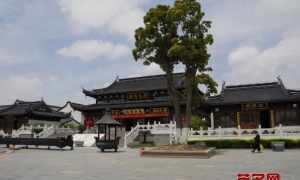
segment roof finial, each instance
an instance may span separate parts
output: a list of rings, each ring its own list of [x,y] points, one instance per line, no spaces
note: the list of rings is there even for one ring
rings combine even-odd
[[[280,76],[281,75],[277,76],[277,79],[279,83],[282,87],[285,87],[283,82]]]
[[[280,76],[280,75],[276,77],[277,79],[280,84],[283,84],[283,82]]]
[[[118,82],[119,80],[119,75],[117,75],[115,81]]]
[[[222,86],[222,92],[224,90],[226,86],[226,83],[223,79]]]

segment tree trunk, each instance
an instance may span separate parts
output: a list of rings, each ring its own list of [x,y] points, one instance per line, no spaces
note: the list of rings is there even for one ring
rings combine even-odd
[[[194,79],[195,81],[196,70],[192,67],[187,67],[186,72],[185,78],[186,80],[186,109],[185,120],[183,126],[184,128],[188,128],[189,125],[191,121],[192,113],[192,109],[193,93]]]
[[[173,75],[171,68],[170,70],[166,71],[167,84],[168,90],[171,100],[174,110],[174,115],[177,128],[181,128],[182,126],[180,115],[180,108],[179,99],[177,93],[177,89],[176,91]]]

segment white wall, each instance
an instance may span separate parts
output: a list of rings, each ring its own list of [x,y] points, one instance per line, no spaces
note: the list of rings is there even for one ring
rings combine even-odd
[[[57,126],[58,127],[60,123],[61,122],[52,121],[38,120],[29,120],[28,123],[30,125],[34,125],[32,126],[37,125],[42,125],[46,126],[44,125],[51,126],[49,125],[53,126]]]
[[[59,111],[61,112],[68,113],[72,112],[71,113],[72,118],[79,122],[83,123],[82,120],[83,122],[82,113],[79,111],[77,111],[72,108],[68,102],[67,104],[64,108]]]

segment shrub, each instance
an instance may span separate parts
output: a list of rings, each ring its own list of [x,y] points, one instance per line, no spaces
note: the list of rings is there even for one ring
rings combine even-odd
[[[32,131],[34,134],[38,134],[43,131],[43,128],[39,128],[35,127],[37,128],[32,129]]]
[[[64,128],[77,129],[78,129],[80,125],[71,123],[63,125]]]
[[[141,143],[135,141],[133,142],[129,144],[128,143],[128,147],[133,148],[137,148],[150,147],[154,147],[155,145],[153,142]]]
[[[202,129],[207,129],[208,127],[207,122],[202,120],[199,116],[192,116],[190,124],[190,128],[193,128],[195,130],[199,130],[201,126],[202,127],[204,128]]]
[[[253,140],[235,139],[228,139],[226,140],[199,140],[191,141],[187,142],[190,144],[194,144],[197,142],[205,142],[208,147],[225,148],[252,148],[253,143],[254,141]],[[261,143],[264,147],[265,148],[271,148],[271,143],[273,142],[282,141],[280,142],[285,142],[285,147],[288,148],[300,148],[300,139],[296,140],[290,139],[282,139],[278,138],[279,139],[263,139],[262,138]]]
[[[82,124],[81,123],[78,127],[78,129],[79,133],[83,133],[86,129],[86,127]]]

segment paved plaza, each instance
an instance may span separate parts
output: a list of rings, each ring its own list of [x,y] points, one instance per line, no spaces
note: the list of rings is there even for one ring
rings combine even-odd
[[[267,150],[263,153],[259,154],[253,154],[248,150],[220,150],[219,154],[209,159],[175,158],[159,158],[139,157],[138,150],[131,150],[114,153],[101,153],[95,148],[78,148],[73,151],[26,149],[18,150],[12,153],[0,153],[0,180],[102,180],[192,180],[230,180],[235,179],[238,172],[279,172],[284,180],[299,180],[300,174],[300,150],[288,150],[284,152],[274,152]]]

